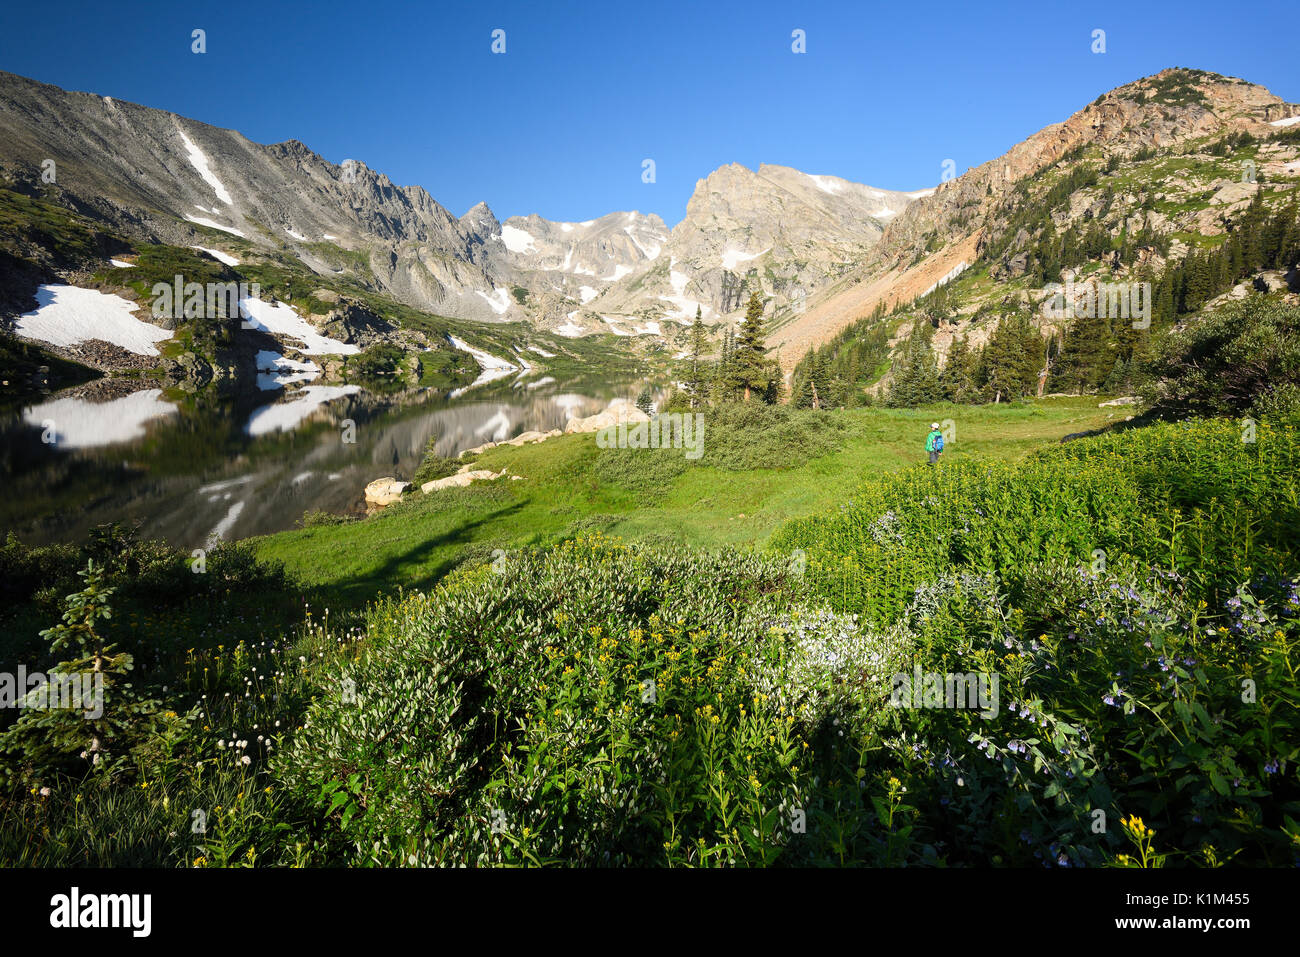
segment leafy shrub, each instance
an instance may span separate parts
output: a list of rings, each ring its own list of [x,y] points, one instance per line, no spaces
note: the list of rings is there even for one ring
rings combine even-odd
[[[420,485],[455,474],[463,463],[459,460],[439,455],[436,448],[438,441],[438,436],[432,436],[426,444],[421,462],[415,472],[412,480],[416,485]]]
[[[794,521],[774,535],[773,548],[807,550],[810,577],[819,591],[840,610],[859,613],[880,624],[897,620],[917,587],[949,570],[1003,571],[1051,560],[1092,563],[1098,550],[1112,566],[1146,567],[1157,563],[1186,573],[1209,602],[1222,602],[1237,587],[1242,568],[1284,574],[1294,567],[1295,528],[1300,527],[1299,446],[1294,425],[1260,422],[1253,442],[1244,442],[1241,425],[1223,419],[1155,426],[1066,444],[1038,452],[1022,463],[955,462],[936,470],[913,469],[872,479],[836,514]]]
[[[357,516],[334,513],[320,510],[309,510],[299,519],[297,525],[301,528],[324,527],[346,524],[357,520]]]
[[[1300,385],[1300,309],[1261,294],[1230,304],[1192,323],[1181,332],[1169,336],[1147,370],[1157,381],[1145,391],[1155,413],[1169,417],[1242,415],[1258,403],[1268,409],[1271,396],[1287,395]]]
[[[353,863],[542,863],[559,860],[582,864],[771,862],[785,839],[782,804],[793,807],[799,744],[790,719],[774,714],[749,683],[747,653],[788,603],[784,566],[732,555],[697,559],[593,540],[570,542],[552,552],[515,554],[501,573],[484,566],[436,594],[383,604],[370,617],[371,652],[338,676],[338,687],[355,689],[354,704],[334,694],[311,708],[303,729],[276,765],[296,797],[316,804],[355,849]]]

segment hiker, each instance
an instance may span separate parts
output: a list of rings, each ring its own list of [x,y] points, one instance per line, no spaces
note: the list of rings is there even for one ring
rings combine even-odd
[[[926,439],[925,448],[929,454],[928,465],[932,466],[937,464],[944,445],[944,440],[938,421],[932,424],[931,430]]]

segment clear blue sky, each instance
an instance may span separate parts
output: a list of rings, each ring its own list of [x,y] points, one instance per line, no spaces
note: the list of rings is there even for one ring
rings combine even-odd
[[[1259,83],[1291,102],[1300,101],[1300,72],[1294,2],[1031,2],[726,2],[474,2],[244,2],[6,0],[0,7],[0,68],[61,86],[114,96],[237,130],[259,143],[299,139],[331,161],[359,159],[401,184],[420,184],[456,215],[485,199],[501,219],[535,212],[554,220],[583,220],[616,210],[656,211],[672,226],[681,218],[696,181],[726,162],[781,164],[897,190],[932,186],[949,157],[960,171],[996,156],[1045,125],[1062,119],[1108,89],[1172,65],[1207,69]],[[207,30],[207,54],[190,53],[192,29]],[[491,31],[506,30],[506,54],[491,54]],[[1106,54],[1091,53],[1093,29],[1106,30]],[[791,32],[806,30],[807,53],[791,52]],[[657,183],[641,182],[644,158],[656,161]]]

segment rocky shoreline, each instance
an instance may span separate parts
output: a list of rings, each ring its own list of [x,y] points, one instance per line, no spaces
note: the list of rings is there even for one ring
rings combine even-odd
[[[500,442],[489,442],[460,452],[458,456],[477,455],[495,447],[537,444],[563,435],[597,432],[605,427],[651,421],[648,415],[626,400],[617,400],[603,411],[592,416],[571,418],[564,430],[554,429],[547,432],[528,431],[511,439]],[[368,483],[363,491],[367,507],[379,509],[403,500],[403,496],[415,489],[415,484],[390,476],[385,476]],[[450,488],[465,487],[477,481],[494,481],[506,476],[509,471],[504,469],[499,472],[477,468],[472,463],[462,466],[456,474],[420,485],[420,493],[427,494]],[[523,476],[510,474],[510,480],[523,480]]]

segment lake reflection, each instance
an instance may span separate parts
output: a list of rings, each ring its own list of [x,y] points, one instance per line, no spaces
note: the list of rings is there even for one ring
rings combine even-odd
[[[81,540],[93,526],[111,521],[140,526],[141,535],[164,539],[184,549],[292,528],[307,510],[355,513],[364,510],[363,489],[368,482],[390,474],[410,479],[429,440],[436,435],[438,453],[449,456],[490,441],[499,442],[529,430],[562,429],[571,417],[590,415],[636,393],[631,386],[581,384],[582,391],[548,391],[549,383],[534,389],[503,387],[451,401],[422,393],[380,396],[355,386],[305,386],[278,396],[254,395],[208,407],[167,401],[159,389],[146,389],[98,402],[73,392],[0,413],[0,453],[7,494],[0,503],[0,531],[14,531],[28,544]]]

